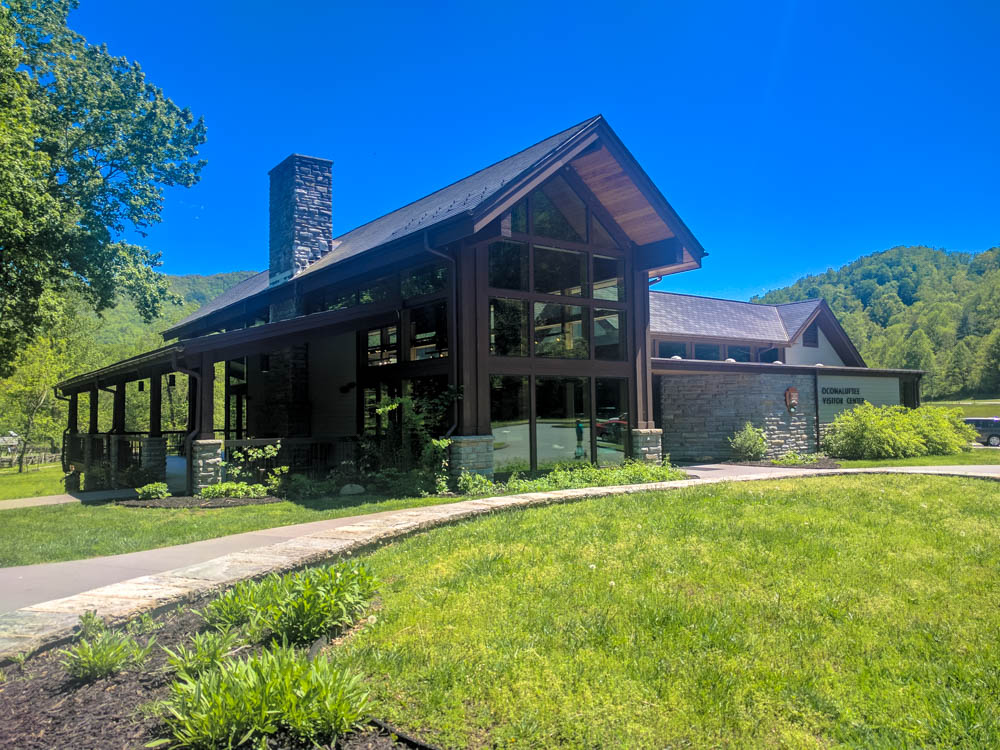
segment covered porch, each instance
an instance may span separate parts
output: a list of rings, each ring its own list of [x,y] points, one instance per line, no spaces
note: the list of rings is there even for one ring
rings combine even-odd
[[[355,457],[358,436],[364,431],[365,387],[358,366],[372,354],[361,347],[372,330],[381,331],[398,323],[400,314],[395,301],[340,310],[323,311],[286,320],[182,340],[58,384],[57,395],[68,402],[68,423],[63,437],[62,460],[72,490],[137,487],[150,482],[166,482],[174,494],[192,494],[225,478],[225,462],[234,450],[280,443],[279,455],[260,463],[288,466],[290,472],[319,476]],[[442,361],[418,369],[447,378],[448,366]]]

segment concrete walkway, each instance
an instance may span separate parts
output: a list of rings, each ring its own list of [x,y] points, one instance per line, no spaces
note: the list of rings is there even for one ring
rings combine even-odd
[[[0,501],[0,511],[5,510],[21,508],[74,503],[99,503],[113,500],[133,498],[137,496],[134,489],[123,489],[121,490],[110,490],[68,493],[45,496],[4,500]]]
[[[408,533],[499,510],[521,508],[604,496],[677,489],[726,482],[853,474],[919,474],[1000,480],[1000,465],[978,466],[899,467],[867,469],[796,469],[709,464],[684,468],[693,479],[671,482],[552,491],[476,499],[282,527],[130,554],[68,562],[0,569],[0,663],[19,653],[53,646],[68,640],[82,613],[93,611],[110,622],[127,620],[145,611],[158,611],[266,572],[288,570],[357,553]]]

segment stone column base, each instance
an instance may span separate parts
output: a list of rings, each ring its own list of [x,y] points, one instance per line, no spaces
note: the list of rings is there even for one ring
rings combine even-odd
[[[663,462],[662,441],[662,429],[631,429],[633,456],[638,461],[645,461],[659,463]]]
[[[494,473],[493,450],[494,437],[490,435],[478,435],[476,436],[456,436],[451,438],[449,465],[449,474],[456,478],[463,472],[480,474],[492,479]]]
[[[148,437],[141,440],[141,469],[150,476],[150,482],[164,482],[166,478],[166,437]]]
[[[196,493],[205,487],[216,484],[222,481],[222,457],[223,441],[217,440],[194,440],[191,446],[191,452],[192,492]]]

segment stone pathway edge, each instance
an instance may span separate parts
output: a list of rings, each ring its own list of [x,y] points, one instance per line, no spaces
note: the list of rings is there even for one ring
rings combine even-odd
[[[1000,466],[996,474],[978,473],[958,467],[889,467],[866,469],[781,469],[770,472],[642,484],[571,489],[482,498],[392,512],[381,517],[299,537],[153,575],[143,576],[0,614],[0,667],[12,662],[20,654],[34,653],[67,643],[74,635],[81,615],[91,610],[111,624],[122,623],[144,613],[158,614],[244,580],[361,554],[389,541],[438,526],[502,510],[515,509],[640,492],[670,490],[725,482],[758,481],[813,476],[831,476],[857,474],[914,474],[983,479],[1000,481]]]

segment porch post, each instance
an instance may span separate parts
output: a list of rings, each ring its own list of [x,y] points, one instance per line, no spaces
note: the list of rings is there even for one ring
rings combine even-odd
[[[215,439],[214,430],[214,362],[209,352],[202,355],[196,393],[199,418],[197,427],[198,433],[192,444],[192,453],[190,457],[191,479],[191,491],[196,492],[203,488],[222,481],[222,457],[223,441]]]
[[[632,453],[637,460],[659,463],[662,461],[662,430],[657,428],[653,419],[653,398],[660,396],[653,393],[650,351],[649,308],[648,275],[646,271],[637,271],[633,273],[632,313],[635,346],[634,357],[635,385],[635,398],[633,402],[636,416],[635,424],[636,428],[632,430]]]
[[[166,481],[166,440],[162,434],[162,374],[158,368],[154,368],[150,377],[150,428],[148,437],[142,440],[141,467],[154,481]]]
[[[149,437],[162,437],[162,374],[158,369],[154,369],[150,378],[150,416],[149,420],[150,426]]]
[[[126,383],[124,381],[116,384],[114,393],[112,423],[112,432],[119,434],[125,432]]]
[[[68,413],[68,432],[74,435],[78,433],[78,394],[74,392],[69,396]]]
[[[93,435],[98,433],[99,392],[95,385],[89,392],[89,404],[88,433]]]

